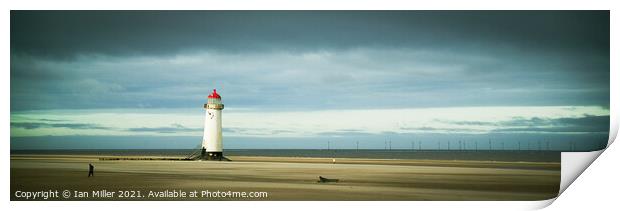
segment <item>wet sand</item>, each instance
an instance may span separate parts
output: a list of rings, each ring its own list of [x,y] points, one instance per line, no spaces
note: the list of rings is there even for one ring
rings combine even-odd
[[[338,158],[334,164],[331,158],[258,157],[242,156],[231,156],[232,162],[190,161],[101,160],[101,156],[75,155],[12,155],[11,160],[11,200],[25,200],[15,196],[16,191],[29,191],[64,190],[89,192],[91,196],[81,198],[73,196],[66,198],[60,196],[51,200],[543,200],[557,196],[560,180],[560,164],[556,162],[508,162],[441,160],[381,159]],[[196,190],[200,195],[201,191],[267,192],[267,197],[256,198],[242,197],[147,197],[150,192],[166,191],[179,190],[187,193]],[[93,197],[91,192],[100,190],[115,191],[140,191],[142,197],[126,198],[119,198],[117,193],[112,197]],[[339,180],[339,182],[317,183],[318,176]],[[95,166],[95,177],[87,177],[89,162]]]

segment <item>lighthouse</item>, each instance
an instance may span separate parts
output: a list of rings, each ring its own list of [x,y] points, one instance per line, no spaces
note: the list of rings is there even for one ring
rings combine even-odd
[[[204,104],[204,108],[206,111],[205,115],[204,130],[202,143],[201,160],[220,160],[225,159],[223,156],[222,129],[222,111],[224,107],[221,101],[221,96],[217,92],[215,88],[212,93],[208,96],[208,100],[206,104]]]

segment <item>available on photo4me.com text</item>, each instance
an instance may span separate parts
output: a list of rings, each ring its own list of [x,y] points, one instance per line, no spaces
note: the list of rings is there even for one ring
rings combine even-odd
[[[89,191],[65,190],[60,191],[58,190],[32,191],[16,191],[14,194],[15,197],[27,200],[43,200],[66,199],[85,199],[108,198],[197,198],[268,198],[268,192],[263,192],[225,191],[215,190],[217,191],[203,190],[184,191],[182,190],[145,191],[125,190],[127,191],[111,191],[103,189],[105,190]]]

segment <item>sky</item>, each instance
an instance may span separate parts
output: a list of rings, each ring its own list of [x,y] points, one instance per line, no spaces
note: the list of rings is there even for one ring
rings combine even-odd
[[[11,11],[11,149],[129,148],[193,148],[201,141],[204,113],[202,106],[212,89],[217,89],[226,107],[223,112],[224,148],[324,148],[327,141],[335,147],[350,148],[361,142],[362,148],[384,148],[389,140],[397,148],[409,148],[417,143],[430,149],[466,140],[484,147],[518,148],[550,142],[551,150],[594,150],[606,143],[609,127],[609,11]]]

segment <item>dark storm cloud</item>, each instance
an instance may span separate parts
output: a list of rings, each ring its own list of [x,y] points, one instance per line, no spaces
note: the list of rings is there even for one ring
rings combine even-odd
[[[11,110],[118,108],[171,108],[200,106],[212,88],[221,88],[226,104],[242,107],[281,109],[323,109],[394,108],[464,106],[503,106],[586,105],[609,106],[609,11],[183,11],[11,11]],[[374,103],[367,103],[371,96]]]
[[[171,127],[149,127],[131,128],[127,129],[127,131],[136,132],[149,132],[164,133],[168,133],[189,132],[195,132],[204,130],[201,128],[189,128],[179,124],[172,124]]]
[[[457,125],[477,126],[498,126],[498,123],[496,122],[475,121],[449,121],[437,120],[435,121],[446,123]]]
[[[460,128],[446,128],[428,127],[400,127],[401,130],[412,131],[433,132],[454,132],[467,133],[476,132],[480,133],[481,132],[485,132],[485,130],[474,129]]]
[[[505,123],[506,126],[526,126],[524,127],[510,127],[495,130],[498,132],[590,132],[607,133],[609,132],[610,116],[585,116],[587,117],[575,118],[568,118],[546,119],[540,118],[520,119]]]
[[[342,130],[338,130],[340,131],[328,132],[324,132],[318,133],[316,134],[320,137],[322,136],[333,137],[363,137],[367,136],[376,135],[371,133],[360,131],[356,131]]]
[[[541,118],[537,117],[529,118],[517,118],[507,121],[494,122],[474,121],[440,121],[443,122],[457,125],[478,126],[492,126],[501,127],[501,128],[493,130],[493,132],[554,132],[560,133],[565,132],[599,132],[604,133],[609,132],[609,126],[610,116],[584,116],[586,117],[568,118]]]
[[[63,122],[68,120],[53,119],[47,119],[43,118],[41,119],[37,119],[40,121],[55,122]]]
[[[228,133],[238,135],[250,136],[255,135],[292,135],[297,134],[298,131],[289,130],[283,129],[278,129],[256,128],[251,128],[231,127],[225,127],[227,128],[222,128],[223,133]]]
[[[292,50],[332,48],[353,48],[361,46],[411,47],[457,49],[476,52],[489,50],[493,47],[515,47],[526,51],[538,49],[575,53],[583,52],[607,55],[609,43],[609,11],[604,11],[11,11],[11,48],[13,52],[56,57],[70,57],[81,54],[97,53],[114,55],[121,54],[173,54],[190,49],[210,49],[240,51],[260,49],[283,49]]]
[[[30,122],[11,122],[11,127],[16,128],[32,129],[45,128],[58,128],[79,129],[96,129],[107,130],[112,129],[108,127],[104,127],[96,124],[70,123],[52,123]]]
[[[574,126],[567,126],[563,127],[553,127],[549,128],[539,127],[515,128],[505,128],[493,130],[493,132],[508,132],[525,133],[535,132],[558,133],[605,133],[610,132],[608,128],[604,130],[604,129],[593,126],[586,127]]]

